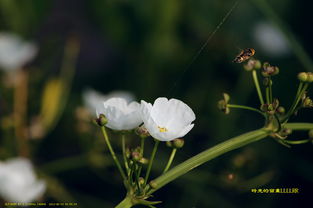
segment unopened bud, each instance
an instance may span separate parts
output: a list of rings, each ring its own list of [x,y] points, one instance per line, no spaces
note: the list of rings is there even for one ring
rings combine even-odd
[[[140,185],[144,185],[144,183],[145,181],[143,177],[139,177],[138,181]]]
[[[285,108],[281,106],[277,108],[277,112],[282,115],[285,113]]]
[[[308,74],[306,72],[302,72],[297,75],[298,79],[302,82],[306,82],[308,78]]]
[[[99,118],[96,120],[98,125],[101,126],[105,126],[108,122],[108,121],[105,115],[104,114],[100,114]]]
[[[139,160],[139,163],[144,164],[142,165],[147,165],[149,162],[149,160],[143,157]]]
[[[218,109],[219,109],[225,113],[225,114],[229,114],[230,112],[230,110],[228,106],[227,106],[230,99],[230,97],[227,93],[223,93],[223,99],[218,102]]]
[[[178,139],[174,139],[172,142],[173,146],[173,148],[177,148],[178,149],[183,147],[184,145],[184,139],[180,138],[176,138]]]
[[[138,152],[134,151],[133,153],[132,151],[132,159],[137,162],[141,160],[139,159],[142,159],[142,155]]]
[[[278,74],[279,72],[279,68],[276,66],[272,66],[267,62],[266,61],[263,65],[262,75],[265,77],[273,76]]]
[[[311,83],[312,81],[313,83],[313,73],[312,72],[308,72],[307,75],[308,75],[307,82]]]
[[[247,71],[250,71],[254,69],[260,69],[261,67],[261,62],[259,60],[253,59],[249,59],[247,63],[247,64],[244,65],[244,69]]]
[[[141,137],[141,138],[145,138],[151,135],[149,133],[148,131],[143,124],[142,126],[138,127],[135,129],[135,133]]]
[[[306,108],[310,108],[313,107],[313,102],[309,97],[305,97],[302,101],[302,107]]]
[[[266,76],[263,80],[263,85],[267,87],[271,85],[272,85],[272,80],[267,77]]]
[[[149,182],[149,184],[152,189],[156,189],[157,187],[157,183],[153,180]]]

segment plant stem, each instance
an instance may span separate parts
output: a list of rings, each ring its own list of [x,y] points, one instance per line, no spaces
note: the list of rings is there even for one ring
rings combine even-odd
[[[159,144],[159,140],[155,140],[155,144],[149,161],[148,167],[145,178],[145,183],[143,184],[147,184],[147,180],[148,181],[152,166],[155,155]]]
[[[124,163],[127,175],[128,175],[129,171],[128,161],[127,160],[125,146],[126,146],[125,143],[125,134],[122,133],[121,138],[122,136],[122,150]]]
[[[259,113],[263,116],[266,116],[261,111],[255,108],[247,106],[239,105],[231,104],[226,105],[230,108],[244,109],[247,110],[253,111]]]
[[[264,102],[261,90],[258,79],[257,75],[256,70],[253,70],[252,73],[253,78],[254,82],[258,95],[260,102],[263,106]]]
[[[108,147],[114,161],[119,170],[122,177],[125,182],[126,180],[126,176],[119,162],[119,160],[118,160],[114,151],[109,140],[107,133],[104,126],[102,126],[101,129],[106,143]]]
[[[166,173],[170,167],[172,163],[176,153],[177,149],[178,148],[173,148],[169,159],[167,164],[164,170],[163,169],[163,173]]]
[[[268,136],[269,132],[262,128],[257,130],[246,133],[228,140],[217,145],[209,149],[202,152],[173,168],[166,173],[153,180],[157,187],[148,193],[151,194],[165,185],[170,182],[182,175],[188,172],[202,164],[232,150],[239,148],[248,144],[259,140]]]
[[[126,196],[124,200],[120,202],[117,206],[114,207],[116,208],[131,208],[134,204],[132,203],[132,199],[128,196]]]

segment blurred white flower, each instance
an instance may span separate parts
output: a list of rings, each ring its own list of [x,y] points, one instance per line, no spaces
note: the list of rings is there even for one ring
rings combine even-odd
[[[269,55],[276,56],[282,56],[287,54],[291,51],[289,47],[288,42],[285,37],[279,29],[268,23],[262,22],[256,25],[253,32],[254,39],[255,39],[261,49],[262,50]]]
[[[27,203],[31,202],[35,200],[39,197],[42,196],[46,189],[46,185],[44,181],[40,180],[37,180],[31,163],[28,159],[22,158],[16,158],[5,161],[7,162],[0,162],[0,196],[4,199],[9,202],[14,202]]]
[[[140,107],[140,105],[138,102],[134,102],[128,103],[125,99],[121,98],[111,98],[104,102],[103,101],[103,106],[97,110],[97,114],[104,114],[108,120],[107,127],[116,130],[130,130],[135,128],[139,126],[142,122],[139,111]]]
[[[97,91],[90,88],[88,88],[83,91],[83,100],[84,104],[88,109],[91,112],[96,112],[97,109],[101,109],[103,106],[103,102],[111,98],[116,97],[122,98],[126,100],[128,102],[134,101],[135,100],[135,96],[131,93],[126,91],[113,91],[108,94],[105,95]]]
[[[187,105],[181,101],[176,99],[159,98],[155,100],[153,105],[142,100],[140,113],[145,126],[149,132],[152,137],[158,140],[163,141],[170,141],[184,136],[193,128],[194,124],[190,124],[195,120],[195,115],[191,108]]]
[[[27,63],[32,60],[37,53],[38,50],[36,46],[32,43],[23,41],[21,38],[14,34],[1,32],[3,33],[0,33],[0,68],[7,71],[16,70],[18,69]]]

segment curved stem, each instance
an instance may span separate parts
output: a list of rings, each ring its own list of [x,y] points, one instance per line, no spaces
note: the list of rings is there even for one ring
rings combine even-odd
[[[262,115],[263,116],[265,116],[263,112],[255,108],[247,106],[239,105],[231,104],[227,104],[227,107],[232,108],[243,109],[253,111],[258,113]]]
[[[178,148],[173,148],[169,159],[167,164],[164,170],[163,169],[163,173],[166,173],[170,167],[172,163],[176,153],[177,149]]]
[[[106,143],[108,147],[114,161],[119,170],[122,177],[125,182],[126,180],[126,176],[120,164],[112,147],[108,137],[107,133],[105,129],[106,128],[102,126],[101,129],[102,132]]]
[[[143,184],[147,184],[147,180],[148,181],[152,166],[155,155],[159,144],[159,141],[157,140],[155,140],[155,144],[150,158],[148,167],[145,178],[145,183]]]
[[[257,130],[246,133],[228,140],[198,154],[175,167],[166,173],[153,180],[157,187],[151,190],[150,190],[149,194],[151,194],[173,180],[186,173],[206,162],[215,158],[225,153],[235,149],[239,148],[248,144],[259,140],[268,136],[269,132],[262,128]]]
[[[258,95],[260,102],[263,106],[264,102],[261,90],[258,79],[257,75],[256,70],[253,70],[252,73],[253,78],[254,82]]]

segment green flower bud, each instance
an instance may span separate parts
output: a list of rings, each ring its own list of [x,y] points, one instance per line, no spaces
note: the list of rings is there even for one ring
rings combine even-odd
[[[100,126],[105,126],[108,122],[107,118],[104,116],[106,115],[100,114],[99,118],[97,120],[97,124]]]
[[[136,162],[139,162],[142,158],[142,156],[139,152],[133,151],[131,155],[132,156],[132,160]]]
[[[173,147],[178,149],[183,147],[184,145],[184,139],[180,138],[176,138],[178,139],[175,139],[172,141]]]
[[[297,77],[298,77],[298,79],[302,82],[306,82],[308,78],[308,74],[306,72],[303,72],[299,73]]]
[[[313,73],[309,72],[306,74],[308,75],[307,82],[312,83],[313,81]]]
[[[281,106],[277,108],[277,112],[282,115],[285,113],[285,108]]]
[[[308,97],[304,97],[306,98],[302,99],[302,107],[306,108],[310,108],[313,107],[313,101]]]
[[[144,183],[145,181],[143,177],[139,177],[138,181],[140,185],[144,185]]]
[[[223,99],[219,101],[218,102],[218,109],[219,109],[225,113],[225,114],[229,114],[230,112],[230,110],[227,105],[230,99],[230,97],[227,93],[223,93]]]
[[[149,160],[143,157],[139,160],[139,163],[144,164],[142,165],[147,165],[149,162]]]
[[[156,189],[157,187],[157,183],[153,180],[149,182],[149,184],[152,189]]]

